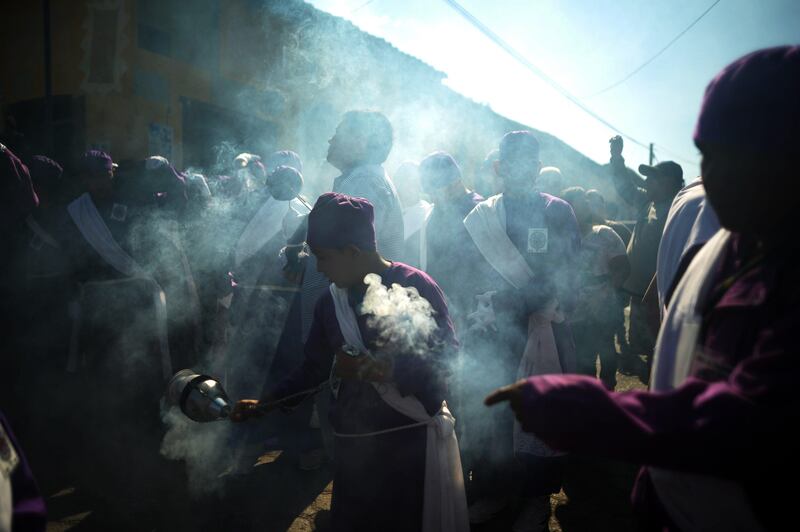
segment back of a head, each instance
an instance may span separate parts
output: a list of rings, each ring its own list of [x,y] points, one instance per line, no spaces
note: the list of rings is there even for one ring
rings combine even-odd
[[[364,142],[363,163],[381,164],[386,161],[393,145],[393,129],[389,120],[383,113],[377,111],[353,110],[345,113],[341,125],[347,128],[349,132]]]
[[[723,145],[731,148],[768,153],[795,153],[800,140],[800,46],[785,46],[762,50],[746,55],[726,67],[709,83],[694,133],[694,141],[699,144]]]
[[[558,196],[564,186],[562,173],[560,169],[554,166],[546,166],[541,169],[537,181],[538,189],[543,192]]]
[[[272,153],[266,160],[264,164],[267,176],[273,173],[278,167],[283,166],[293,168],[302,174],[303,169],[303,165],[299,154],[290,150],[281,150]]]
[[[796,183],[799,176],[796,163],[797,148],[800,140],[800,46],[786,46],[756,51],[737,60],[721,71],[708,85],[694,134],[694,139],[703,156],[702,163],[703,180],[708,199],[715,210],[723,227],[733,231],[750,233],[761,239],[779,239],[790,225],[799,207]]]
[[[560,196],[563,200],[574,206],[578,202],[586,199],[587,195],[586,190],[582,187],[578,186],[574,186],[568,188],[561,191]]]
[[[423,159],[420,164],[420,178],[423,189],[427,193],[432,193],[438,190],[449,186],[456,182],[461,180],[462,175],[461,170],[454,158],[448,153],[441,151],[437,151],[430,154]]]

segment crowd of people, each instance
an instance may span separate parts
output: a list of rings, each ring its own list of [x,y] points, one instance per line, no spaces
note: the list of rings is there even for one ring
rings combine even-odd
[[[767,489],[797,468],[791,425],[798,412],[792,387],[797,369],[790,347],[798,300],[791,275],[797,245],[787,224],[796,203],[792,154],[800,139],[800,48],[784,47],[754,52],[724,69],[708,87],[693,139],[703,155],[702,176],[686,184],[680,164],[670,161],[627,168],[622,137],[611,138],[608,179],[637,215],[633,227],[610,218],[602,193],[575,186],[556,167],[544,167],[536,135],[526,130],[506,133],[484,163],[496,178],[476,193],[453,156],[441,150],[401,165],[391,178],[384,166],[394,143],[392,125],[380,111],[349,111],[329,142],[327,161],[340,172],[330,191],[313,200],[305,199],[302,158],[290,150],[236,156],[224,176],[178,170],[162,155],[117,163],[104,151],[87,150],[72,173],[44,155],[15,154],[15,146],[0,145],[2,179],[0,304],[6,331],[3,350],[2,427],[0,431],[0,530],[43,530],[45,509],[23,454],[24,442],[49,422],[91,434],[111,414],[129,413],[131,433],[119,446],[140,442],[141,427],[159,424],[164,383],[183,367],[220,378],[235,403],[230,419],[239,423],[280,409],[297,419],[302,469],[316,469],[329,459],[333,472],[332,527],[336,530],[463,531],[511,510],[514,531],[548,530],[551,494],[560,491],[570,454],[613,458],[643,466],[632,497],[644,530],[763,530],[775,528],[791,517],[790,494]],[[640,376],[650,390],[615,392],[619,370]],[[252,423],[240,423],[225,444],[236,449],[253,442]],[[75,374],[94,397],[118,397],[95,404],[59,383]],[[92,449],[68,460],[92,461]],[[511,408],[485,408],[482,399],[489,405],[509,401]],[[90,411],[75,420],[77,405]]]

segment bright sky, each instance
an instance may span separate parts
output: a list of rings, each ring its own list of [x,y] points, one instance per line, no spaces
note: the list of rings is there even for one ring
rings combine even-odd
[[[714,0],[458,0],[461,5],[544,72],[621,131],[644,143],[655,142],[656,160],[677,160],[684,168],[685,178],[699,175],[699,155],[690,138],[705,86],[721,68],[743,54],[762,47],[800,43],[800,0],[723,0],[667,51],[638,74],[615,89],[594,97],[587,97],[621,79],[650,58],[709,7]],[[445,73],[450,87],[508,117],[555,135],[598,162],[608,161],[608,139],[615,131],[597,122],[508,55],[442,0],[307,0],[317,8],[348,19],[362,29],[387,41]],[[626,139],[625,156],[630,167],[647,161],[648,152]]]

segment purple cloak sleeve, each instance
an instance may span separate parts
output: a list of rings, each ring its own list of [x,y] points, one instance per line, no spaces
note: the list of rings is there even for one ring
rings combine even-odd
[[[279,399],[318,386],[329,378],[335,350],[329,343],[325,330],[326,313],[324,308],[326,304],[333,305],[330,294],[326,293],[318,301],[315,307],[313,319],[308,338],[305,343],[303,363],[296,368],[280,383],[267,394],[270,399]],[[298,404],[309,396],[301,396],[294,400],[287,401],[284,405],[289,407]]]
[[[736,478],[752,478],[766,472],[780,470],[791,464],[800,440],[795,430],[800,404],[796,390],[800,361],[780,340],[781,332],[780,328],[767,332],[755,354],[740,362],[726,380],[710,382],[691,377],[681,386],[669,392],[656,393],[640,391],[618,393],[607,391],[597,379],[573,375],[529,377],[523,389],[523,427],[539,436],[549,445],[559,450],[601,456],[671,469]],[[796,320],[786,319],[784,325]]]
[[[405,395],[416,395],[425,405],[428,410],[434,413],[439,409],[440,404],[435,404],[437,399],[441,402],[441,393],[446,387],[444,383],[449,372],[449,367],[458,345],[453,324],[450,316],[443,292],[433,279],[420,271],[415,271],[415,275],[408,277],[408,286],[416,287],[421,297],[425,298],[432,306],[438,327],[435,341],[427,357],[407,356],[396,357],[394,361],[393,379],[399,391]]]

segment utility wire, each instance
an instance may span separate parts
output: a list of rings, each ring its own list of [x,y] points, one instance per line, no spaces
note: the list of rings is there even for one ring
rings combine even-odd
[[[660,144],[654,143],[654,147],[656,147],[665,152],[673,156],[673,158],[690,165],[699,165],[699,161],[695,160],[693,161],[682,156],[674,151],[667,148]]]
[[[634,76],[650,64],[660,56],[684,35],[688,32],[722,0],[715,0],[711,5],[690,24],[655,54],[623,78],[599,91],[585,97],[590,98],[598,96],[615,88],[621,85]]]
[[[366,7],[375,1],[376,0],[369,0],[354,9],[349,14],[353,14],[357,12]]]
[[[529,61],[499,36],[479,20],[463,7],[455,0],[443,0],[486,36],[520,63],[544,81],[564,97],[596,120],[632,142],[646,149],[649,149],[649,145],[625,133],[605,119],[584,105],[581,101],[548,75]]]
[[[482,33],[529,70],[539,77],[565,98],[596,120],[642,148],[649,149],[649,145],[625,133],[582,103],[580,100],[539,68],[529,61],[520,53],[468,11],[455,0],[443,0]],[[698,164],[695,162],[690,162],[685,158],[675,156],[688,164]],[[722,0],[716,0],[715,4]]]

